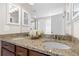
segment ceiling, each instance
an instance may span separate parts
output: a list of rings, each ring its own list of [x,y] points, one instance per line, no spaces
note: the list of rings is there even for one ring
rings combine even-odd
[[[42,8],[42,10],[45,9],[49,9],[47,8],[51,9],[55,9],[64,7],[65,3],[36,3],[32,6],[34,6],[34,8]]]
[[[20,5],[24,6],[22,7],[27,7],[27,8],[32,10],[31,11],[32,16],[40,17],[52,14],[53,13],[55,13],[61,10],[62,11],[64,9],[65,5],[65,3],[34,3],[34,5],[30,5],[29,3],[21,3]],[[28,7],[28,6],[29,6],[30,7]]]
[[[57,11],[58,13],[59,10],[63,10],[65,6],[65,3],[35,3],[32,7],[32,15],[35,16],[40,17],[46,15],[50,13],[53,13]]]

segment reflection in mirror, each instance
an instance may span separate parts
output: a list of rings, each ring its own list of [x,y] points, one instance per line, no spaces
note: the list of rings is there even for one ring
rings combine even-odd
[[[73,3],[73,16],[75,16],[79,11],[79,3]]]
[[[65,17],[63,17],[64,15],[64,11],[63,13],[65,4],[63,3],[54,3],[56,4],[50,3],[36,3],[38,4],[34,4],[33,8],[34,8],[33,16],[37,16],[35,18],[35,29],[38,29],[43,31],[45,33],[43,34],[54,35],[65,35],[65,31],[64,33],[65,29],[64,30],[65,23],[64,25],[65,19],[64,21]],[[45,7],[46,6],[48,7]],[[55,7],[57,8],[54,8]]]
[[[9,23],[14,23],[18,24],[19,22],[19,9],[16,5],[12,4],[9,4]]]
[[[79,38],[79,28],[78,30],[79,24],[79,16],[78,18],[79,14],[79,9],[78,11],[79,7],[79,6],[78,2],[77,4],[75,3],[76,4],[70,3],[65,3],[67,4],[62,3],[58,4],[60,3],[54,3],[56,4],[50,3],[51,4],[45,3],[46,4],[42,3],[38,3],[33,6],[33,7],[35,11],[33,14],[33,16],[37,16],[35,18],[36,22],[35,20],[35,29],[38,29],[43,30],[44,34],[53,35],[54,35],[68,36],[67,39],[69,38],[73,39],[71,38],[74,37]],[[54,7],[56,8],[53,8]]]
[[[26,24],[27,26],[28,22],[28,14],[24,12],[24,24]]]
[[[17,11],[13,11],[15,12],[11,12],[9,13],[10,17],[10,23],[18,23],[19,22],[18,18],[19,20],[18,15],[19,12]]]

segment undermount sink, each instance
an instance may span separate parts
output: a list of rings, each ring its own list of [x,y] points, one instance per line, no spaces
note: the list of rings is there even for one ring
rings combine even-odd
[[[67,45],[62,43],[54,42],[44,42],[43,45],[45,48],[50,49],[55,49],[53,48],[58,49],[69,49],[71,48]]]

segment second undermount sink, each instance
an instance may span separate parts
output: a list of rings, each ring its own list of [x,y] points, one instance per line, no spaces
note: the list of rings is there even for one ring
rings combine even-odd
[[[45,48],[50,49],[55,49],[53,48],[58,49],[69,49],[71,48],[67,45],[62,43],[54,42],[44,42],[43,45]]]

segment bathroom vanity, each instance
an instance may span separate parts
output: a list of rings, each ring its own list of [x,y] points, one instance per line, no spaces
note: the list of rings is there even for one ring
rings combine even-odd
[[[79,42],[77,40],[75,44],[75,40],[74,42],[62,40],[51,39],[51,42],[49,39],[45,38],[36,39],[34,40],[35,39],[30,39],[30,38],[25,36],[21,36],[19,37],[15,35],[14,37],[13,37],[9,35],[9,36],[6,37],[6,36],[0,39],[1,43],[1,56],[78,56],[79,55],[78,50],[79,52],[79,48],[76,46],[79,46]],[[51,43],[57,45],[55,47],[54,45],[52,45],[50,49],[50,46],[49,46]],[[48,46],[47,43],[49,42],[50,43]],[[58,45],[62,45],[60,46],[59,47]],[[47,39],[48,41],[46,41]],[[56,47],[57,46],[58,46],[58,47]],[[68,46],[70,47],[67,47]]]
[[[23,47],[12,44],[4,41],[2,41],[2,48],[1,55],[4,56],[48,56],[46,54],[38,52],[38,51],[31,50]]]

